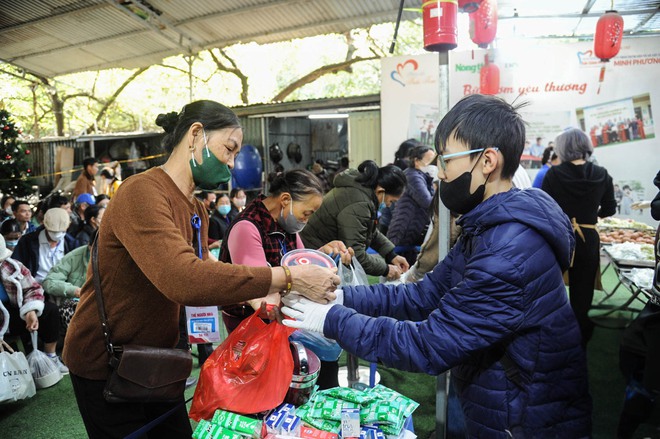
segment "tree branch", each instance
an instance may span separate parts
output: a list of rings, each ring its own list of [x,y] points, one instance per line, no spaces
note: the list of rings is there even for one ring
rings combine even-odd
[[[79,97],[86,97],[99,103],[105,103],[105,101],[97,97],[92,93],[88,92],[80,92],[78,93],[72,94],[64,96],[62,99],[63,102],[66,102],[67,100]]]
[[[33,83],[34,81],[23,76],[3,69],[0,69],[0,73],[2,73],[15,77],[19,79]]]
[[[132,81],[149,68],[148,66],[137,70],[128,78],[122,84],[113,94],[111,97],[106,100],[104,105],[99,112],[95,120],[96,125],[100,121],[110,106],[115,102],[117,98],[122,92]],[[95,124],[93,124],[88,127],[87,132],[92,132],[95,128]]]
[[[231,65],[231,67],[224,64],[214,53],[210,48],[208,51],[213,59],[217,66],[218,70],[224,71],[232,74],[238,77],[241,83],[241,100],[244,104],[248,104],[248,92],[249,88],[248,79],[246,75],[239,69],[235,61],[229,56],[228,56],[224,50],[220,49],[219,50],[222,56],[223,56],[228,60]]]
[[[159,66],[166,68],[172,69],[180,72],[188,76],[190,72],[188,70],[182,69],[178,67],[165,64],[156,64]],[[206,80],[197,76],[198,75],[192,75],[194,78],[203,82],[208,82],[208,79]]]
[[[359,62],[380,59],[376,56],[364,58],[359,57],[344,61],[340,63],[323,66],[311,72],[290,84],[277,94],[271,101],[274,102],[279,102],[283,100],[295,90],[303,86],[313,82],[324,75],[337,73],[341,71],[350,71],[352,65]]]
[[[387,55],[378,44],[375,40],[371,34],[371,27],[369,27],[366,31],[366,38],[369,43],[369,50],[377,56],[381,58],[386,57]]]

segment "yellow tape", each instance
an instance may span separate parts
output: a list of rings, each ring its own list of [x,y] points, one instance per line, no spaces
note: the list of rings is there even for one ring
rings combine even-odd
[[[50,176],[54,176],[81,171],[84,168],[79,167],[73,169],[64,171],[60,171],[53,173],[44,174],[38,175],[32,175],[25,177],[9,179],[0,179],[0,182],[8,181],[21,180],[26,180],[46,177]],[[127,163],[139,161],[149,160],[167,155],[167,153],[158,154],[135,159],[119,160],[115,162],[122,163]],[[104,165],[101,162],[100,165]]]

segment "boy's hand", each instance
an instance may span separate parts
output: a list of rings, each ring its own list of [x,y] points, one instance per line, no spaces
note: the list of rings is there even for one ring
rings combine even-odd
[[[391,264],[396,266],[400,269],[401,273],[405,272],[409,269],[409,265],[406,259],[402,256],[399,255],[392,259]]]
[[[400,269],[397,266],[389,264],[391,265],[388,265],[388,273],[386,277],[387,280],[390,281],[396,280],[400,278],[401,274],[402,274]]]

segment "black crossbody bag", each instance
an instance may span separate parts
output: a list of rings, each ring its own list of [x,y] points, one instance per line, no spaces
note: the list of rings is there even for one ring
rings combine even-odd
[[[192,354],[187,350],[136,345],[114,346],[110,339],[110,332],[104,306],[98,264],[98,236],[92,247],[92,262],[94,286],[96,299],[110,365],[112,371],[106,383],[103,394],[106,401],[112,403],[122,403],[179,402],[184,394],[186,380],[192,371]]]

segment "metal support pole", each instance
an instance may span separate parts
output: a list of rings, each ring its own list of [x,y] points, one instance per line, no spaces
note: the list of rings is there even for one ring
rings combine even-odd
[[[447,411],[450,371],[438,375],[436,385],[436,439],[445,439],[447,432]],[[439,110],[440,120],[449,110],[449,81],[448,52],[439,52]],[[439,261],[443,259],[449,253],[450,235],[450,215],[449,211],[442,203],[438,203],[439,207],[438,213],[439,241],[438,239],[439,253]]]
[[[353,385],[360,381],[358,358],[352,354],[348,354],[347,359],[348,387],[353,388]]]
[[[193,81],[192,66],[194,61],[194,57],[193,55],[189,55],[184,57],[188,65],[188,69],[189,89],[189,102],[193,102]]]

